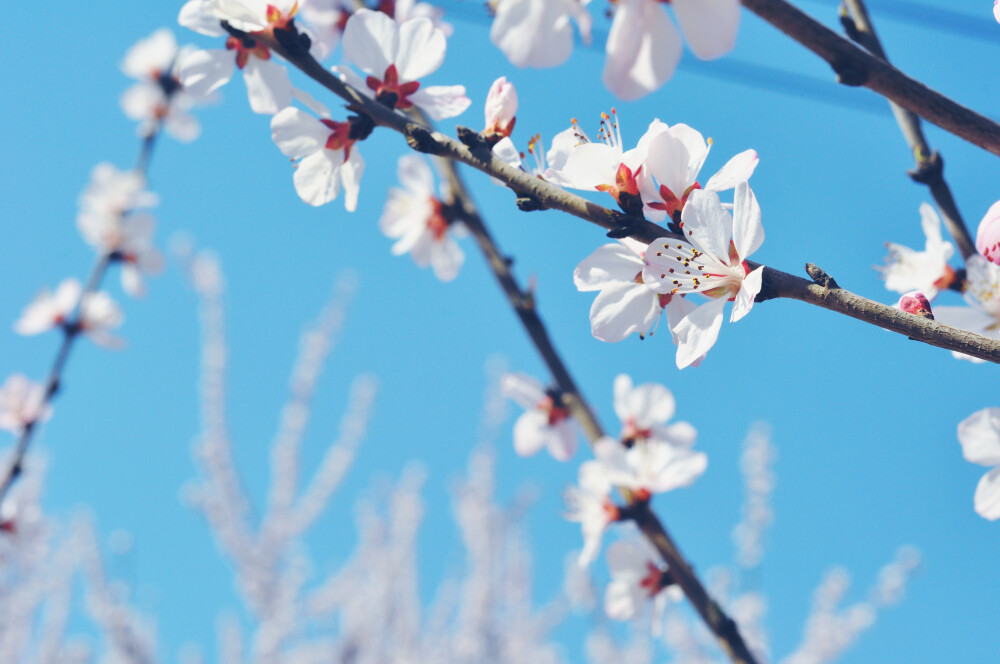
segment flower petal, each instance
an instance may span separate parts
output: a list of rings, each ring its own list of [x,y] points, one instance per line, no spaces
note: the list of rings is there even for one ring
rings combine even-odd
[[[995,466],[1000,465],[1000,408],[991,407],[976,412],[958,424],[957,433],[962,448],[964,458],[970,462],[988,466]]]
[[[250,107],[255,113],[272,115],[289,106],[293,102],[292,86],[285,67],[269,60],[261,60],[252,56],[243,70],[243,74],[246,85]]]
[[[335,198],[339,192],[340,184],[337,172],[342,156],[342,151],[332,151],[323,149],[301,160],[296,168],[293,178],[295,188],[301,199],[309,205],[318,206],[327,203]]]
[[[974,503],[976,512],[981,516],[990,520],[997,520],[1000,516],[1000,466],[985,474],[978,483],[975,494]]]
[[[730,52],[735,45],[740,19],[740,0],[674,0],[672,6],[688,44],[697,57],[704,60],[717,58]]]
[[[632,333],[644,334],[652,328],[662,310],[659,304],[658,295],[651,289],[643,284],[627,283],[614,283],[604,288],[595,299],[590,310],[590,317],[592,333],[595,338],[608,342],[617,342],[623,340]]]
[[[682,48],[680,37],[675,27],[660,4],[646,0],[626,0],[618,3],[606,44],[606,58],[601,80],[610,91],[623,100],[635,100],[658,89],[672,76],[680,59]]]
[[[721,328],[725,299],[718,298],[701,305],[682,319],[671,331],[676,335],[678,346],[676,362],[678,368],[682,369],[690,365],[708,352],[717,340]]]
[[[644,264],[641,258],[622,243],[609,243],[600,247],[578,264],[574,271],[574,283],[578,290],[582,292],[600,290],[614,283],[631,283],[635,281],[637,275],[642,271]]]
[[[735,190],[733,224],[733,242],[739,257],[744,260],[758,249],[764,241],[764,232],[761,222],[761,210],[753,192],[746,181],[736,184]]]
[[[713,191],[724,191],[734,188],[738,183],[746,181],[750,178],[759,162],[759,158],[755,150],[750,149],[740,153],[731,158],[722,168],[709,179],[704,188]]]
[[[736,322],[746,315],[751,309],[754,303],[755,298],[761,289],[763,272],[764,266],[761,266],[746,276],[743,281],[741,287],[734,300],[734,305],[731,313],[730,322]]]
[[[398,48],[399,37],[397,24],[388,16],[381,12],[362,8],[353,13],[346,24],[342,40],[344,57],[366,73],[382,79],[388,66],[394,62]]]
[[[460,84],[451,86],[434,86],[422,87],[408,97],[412,102],[427,112],[432,119],[439,120],[458,116],[470,106],[471,101],[466,95],[466,88]]]
[[[444,61],[446,50],[446,40],[443,32],[435,27],[429,18],[416,18],[405,21],[399,28],[398,49],[394,60],[397,66],[400,81],[418,81],[438,69]]]

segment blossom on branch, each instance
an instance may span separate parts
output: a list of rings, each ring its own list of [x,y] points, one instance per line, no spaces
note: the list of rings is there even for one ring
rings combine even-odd
[[[695,444],[697,433],[694,427],[689,423],[684,421],[666,424],[675,415],[675,400],[670,390],[660,384],[650,383],[634,386],[631,377],[625,374],[619,374],[614,381],[614,411],[622,422],[621,441],[626,444],[655,441],[682,448],[690,448]]]
[[[347,67],[333,68],[343,79],[363,93],[392,108],[406,110],[416,106],[436,120],[457,116],[466,110],[471,102],[465,94],[465,86],[436,86],[422,87],[420,80],[438,69],[444,61],[446,46],[446,35],[427,18],[416,18],[398,24],[382,12],[360,9],[348,19],[343,36],[344,57],[368,75],[364,81]]]
[[[592,20],[585,6],[590,0],[492,0],[490,4],[493,8],[495,16],[490,32],[490,39],[515,66],[545,68],[559,66],[569,58],[573,45],[573,32],[570,19],[576,22],[585,45],[590,43]]]
[[[993,264],[1000,264],[1000,201],[996,201],[989,209],[979,225],[976,238],[976,250]]]
[[[344,29],[349,18],[359,7],[357,0],[310,0],[301,7],[300,17],[308,26],[308,32],[316,58],[320,60],[330,55],[341,40]],[[415,0],[379,0],[373,8],[393,18],[398,24],[416,18],[424,17],[433,21],[435,27],[441,30],[446,36],[450,36],[453,30],[452,26],[443,20],[444,10],[429,3]]]
[[[505,374],[501,381],[501,390],[504,395],[518,403],[526,410],[518,419],[515,425],[513,434],[515,451],[522,457],[533,456],[543,448],[547,448],[552,457],[559,461],[567,461],[575,454],[577,446],[577,437],[568,412],[557,393],[546,390],[540,382],[525,374]]]
[[[513,83],[507,81],[506,77],[500,77],[494,81],[488,93],[484,111],[485,121],[484,135],[495,140],[510,136],[515,124],[518,105],[518,96]]]
[[[76,279],[65,279],[53,293],[45,289],[23,310],[21,318],[15,323],[15,331],[23,335],[32,335],[41,333],[57,327],[65,329],[68,334],[85,333],[97,344],[108,347],[116,347],[121,345],[121,340],[111,335],[108,331],[121,325],[124,317],[119,307],[106,292],[87,292],[81,299],[82,287]],[[71,321],[70,316],[79,303],[76,320]]]
[[[503,138],[492,148],[493,154],[512,166],[544,180],[560,186],[569,186],[561,173],[570,154],[579,144],[574,126],[557,134],[553,139],[551,148],[546,152],[540,135],[536,134],[529,140],[527,153],[531,155],[534,163],[526,168],[522,162],[526,157],[525,153],[519,152],[510,138]],[[494,183],[504,185],[501,181],[494,179]]]
[[[921,223],[926,239],[924,251],[916,251],[907,247],[890,242],[885,244],[888,252],[885,266],[877,268],[881,273],[887,289],[900,293],[916,290],[921,291],[932,301],[941,289],[947,288],[955,278],[955,272],[948,263],[954,251],[954,246],[942,237],[940,219],[932,206],[923,202],[920,207]]]
[[[32,381],[22,374],[12,374],[0,388],[0,429],[6,430],[19,435],[30,423],[47,421],[51,415],[52,408],[46,401],[46,393],[45,386]]]
[[[182,85],[178,76],[179,64],[192,50],[179,48],[172,32],[163,27],[146,38],[138,41],[127,53],[121,65],[122,72],[138,81],[121,96],[121,105],[127,117],[140,122],[138,132],[140,136],[148,136],[154,133],[161,122],[168,133],[182,141],[192,141],[201,133],[198,121],[188,111],[197,101]]]
[[[304,202],[314,206],[322,205],[336,198],[342,187],[344,191],[344,202],[346,210],[352,212],[356,209],[361,179],[365,164],[355,144],[357,140],[354,130],[355,118],[340,122],[325,118],[317,118],[295,107],[288,107],[274,115],[271,121],[272,138],[279,149],[296,163],[293,180],[296,191]]]
[[[614,17],[606,45],[606,60],[602,78],[606,87],[619,97],[626,100],[637,99],[657,89],[671,77],[679,61],[682,49],[680,36],[667,14],[662,0],[610,0],[615,6]],[[741,13],[739,0],[674,0],[670,4],[687,42],[697,57],[704,60],[720,58],[734,48]]]
[[[657,621],[657,616],[662,615],[667,599],[681,599],[680,589],[672,581],[669,571],[661,568],[657,554],[644,538],[617,540],[608,547],[606,558],[611,577],[605,591],[604,604],[605,612],[610,619],[621,621],[629,620],[643,610],[644,606],[652,600],[654,604],[654,625]],[[668,589],[673,592],[660,592]]]
[[[654,494],[667,492],[690,485],[704,473],[708,462],[706,454],[655,439],[637,442],[628,447],[609,437],[605,437],[594,443],[594,454],[606,478],[615,485],[635,492],[637,499],[648,499]]]
[[[964,297],[970,307],[938,306],[935,311],[936,320],[950,326],[970,331],[994,339],[1000,339],[1000,266],[989,261],[978,253],[966,259],[966,286]],[[955,351],[951,351],[954,357],[980,364],[986,361]]]
[[[378,227],[387,236],[397,240],[391,250],[394,255],[410,253],[415,263],[420,267],[431,266],[436,277],[442,281],[450,281],[456,278],[464,259],[464,254],[453,237],[456,231],[456,222],[451,212],[446,209],[446,204],[435,195],[433,175],[425,160],[418,155],[404,155],[398,162],[398,177],[404,188],[391,188]]]
[[[242,71],[251,108],[255,113],[272,115],[291,104],[293,99],[293,88],[285,68],[271,60],[271,51],[259,36],[272,35],[275,28],[287,29],[297,11],[297,3],[274,0],[277,6],[256,0],[191,0],[183,6],[179,15],[179,24],[209,36],[223,36],[227,34],[220,22],[225,21],[230,28],[247,34],[239,36],[230,33],[225,43],[225,50],[199,50],[188,55],[181,64],[178,75],[185,89],[198,96],[206,96],[230,81],[237,67]]]
[[[963,451],[963,456],[967,461],[986,466],[992,466],[991,470],[980,479],[976,489],[974,503],[976,512],[981,516],[990,520],[1000,519],[1000,408],[990,407],[976,412],[958,425],[957,435]]]
[[[929,300],[923,292],[919,291],[912,291],[902,296],[896,306],[900,310],[923,318],[927,318],[933,320],[934,318]]]
[[[764,239],[760,208],[749,185],[744,182],[736,186],[733,215],[725,209],[714,191],[694,190],[683,210],[681,228],[686,240],[661,238],[653,242],[647,252],[643,278],[648,283],[671,289],[672,294],[698,293],[710,299],[692,311],[671,328],[678,342],[676,362],[679,369],[691,365],[714,345],[721,328],[724,306],[727,301],[734,301],[730,322],[736,322],[749,312],[762,285],[763,266],[751,271],[746,259],[761,246]]]
[[[613,486],[604,467],[597,461],[586,461],[579,467],[578,482],[579,486],[568,487],[564,495],[567,506],[566,518],[571,521],[580,523],[584,541],[578,562],[581,567],[589,565],[596,556],[600,548],[603,534],[609,525],[619,519],[620,513],[618,508],[611,499],[610,493]],[[603,437],[598,443],[605,440],[617,445],[613,439]]]

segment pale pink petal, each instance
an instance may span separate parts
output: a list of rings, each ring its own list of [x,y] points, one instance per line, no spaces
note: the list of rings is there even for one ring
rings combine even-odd
[[[218,37],[226,34],[217,15],[214,10],[214,0],[190,0],[182,6],[178,16],[179,24],[192,30],[208,36]]]
[[[740,153],[731,158],[722,168],[710,178],[703,188],[714,191],[724,191],[734,188],[738,183],[746,181],[750,178],[759,162],[759,158],[755,150],[750,149]]]
[[[681,369],[687,367],[706,354],[716,342],[722,323],[725,300],[721,298],[717,298],[701,305],[682,319],[672,330],[677,339],[678,347],[676,357],[676,365]]]
[[[681,421],[665,426],[654,427],[653,432],[654,439],[676,447],[689,448],[693,446],[697,439],[697,432],[694,426],[687,422]]]
[[[633,382],[630,376],[626,374],[619,374],[615,379],[613,385],[613,406],[617,417],[623,422],[629,418],[632,414],[629,408],[628,399],[633,387]]]
[[[673,0],[672,7],[690,48],[700,59],[712,59],[720,57],[731,51],[735,45],[740,19],[740,0]]]
[[[590,312],[591,329],[594,337],[602,341],[615,342],[621,341],[633,333],[645,334],[652,328],[662,310],[659,304],[658,295],[646,285],[631,283],[615,283],[607,286],[598,294],[593,303]]]
[[[331,130],[314,117],[295,107],[290,106],[283,109],[273,116],[271,122],[272,139],[283,154],[294,160],[299,160],[325,148],[326,142],[331,134]]]
[[[618,3],[606,45],[606,58],[602,78],[606,87],[619,98],[626,100],[635,100],[657,89],[672,76],[679,61],[682,48],[680,38],[673,24],[660,4],[646,0],[624,0]]]
[[[550,433],[547,414],[540,410],[532,409],[525,412],[516,421],[513,433],[515,453],[523,457],[533,456],[547,445],[548,439]]]
[[[360,181],[364,172],[365,164],[357,145],[354,145],[346,162],[342,164],[339,173],[344,191],[344,199],[345,209],[349,212],[353,212],[356,210],[360,189]]]
[[[573,40],[571,23],[566,18],[566,3],[561,0],[506,0],[499,5],[490,32],[490,39],[515,66],[544,68],[557,66],[566,61],[572,52]]]
[[[399,27],[398,48],[395,59],[400,81],[417,81],[437,70],[443,63],[446,51],[446,40],[444,34],[436,28],[431,20],[426,18],[416,18],[406,21]]]
[[[399,159],[397,166],[397,176],[401,184],[412,193],[424,196],[429,198],[434,196],[434,179],[433,174],[425,158],[417,155],[405,155]]]
[[[569,187],[594,191],[598,185],[611,184],[615,182],[615,175],[622,160],[623,155],[621,151],[603,143],[587,143],[577,147],[569,154],[565,165],[561,170],[561,174]]]
[[[199,123],[195,116],[188,112],[175,107],[173,107],[164,119],[164,127],[167,132],[176,139],[182,142],[189,142],[197,139],[200,134],[201,128]]]
[[[510,373],[503,376],[500,386],[501,392],[505,397],[513,400],[524,409],[535,409],[546,397],[545,389],[541,383],[529,375],[521,373]]]
[[[719,261],[728,264],[730,240],[733,228],[733,220],[729,212],[724,209],[718,196],[715,192],[700,190],[693,190],[682,212],[683,229],[686,240]]]
[[[470,106],[471,101],[466,95],[466,88],[460,84],[451,86],[434,86],[422,87],[414,93],[408,96],[410,100],[425,111],[434,121],[458,116]]]
[[[959,441],[962,447],[964,457],[967,461],[987,466],[995,466],[1000,465],[1000,408],[991,407],[976,412],[961,422],[958,426],[957,433]]]
[[[206,96],[231,80],[235,69],[235,56],[232,51],[212,49],[196,51],[185,57],[178,71],[178,76],[186,91],[196,96]]]
[[[573,426],[569,421],[565,420],[550,427],[550,433],[546,445],[551,456],[558,461],[563,462],[570,460],[575,455],[578,444],[578,439]]]
[[[730,322],[736,322],[746,315],[751,310],[756,296],[760,291],[762,284],[763,271],[764,267],[762,266],[747,275],[744,279],[740,289],[735,298],[731,314]]]
[[[733,231],[733,243],[740,259],[744,260],[758,249],[764,241],[764,232],[761,222],[761,210],[754,194],[746,181],[736,184],[734,196]]]
[[[578,290],[582,292],[600,290],[614,283],[632,283],[643,269],[644,263],[639,256],[621,243],[611,243],[600,247],[578,264],[574,271],[574,283]]]
[[[334,199],[338,195],[340,186],[337,170],[340,165],[343,151],[332,151],[324,149],[306,157],[300,161],[294,173],[293,180],[296,191],[302,200],[310,205],[317,206],[325,204]]]
[[[394,62],[399,44],[399,29],[396,23],[384,13],[362,8],[355,12],[347,22],[342,38],[344,57],[368,74],[373,75],[381,79],[389,65]]]
[[[686,449],[653,442],[645,443],[650,449],[647,453],[647,462],[651,466],[650,470],[655,473],[653,480],[645,488],[654,493],[663,493],[679,488],[689,486],[703,474],[707,467],[707,455]]]
[[[1000,519],[1000,466],[993,469],[983,476],[977,486],[974,499],[975,510],[981,516],[990,520]]]
[[[443,238],[432,243],[430,249],[430,263],[435,275],[439,280],[447,282],[455,279],[464,261],[464,253],[452,237],[446,234]]]
[[[243,74],[246,85],[250,107],[255,113],[272,115],[289,106],[293,102],[292,86],[285,67],[269,60],[261,60],[252,56],[243,70]]]

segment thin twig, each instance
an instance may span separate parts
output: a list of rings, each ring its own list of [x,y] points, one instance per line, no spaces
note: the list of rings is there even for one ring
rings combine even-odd
[[[592,444],[604,436],[604,431],[588,402],[581,393],[562,358],[554,346],[544,324],[538,315],[532,293],[521,288],[510,268],[511,263],[498,248],[477,209],[454,160],[439,155],[438,159],[451,194],[462,210],[462,219],[477,242],[487,262],[551,374],[567,407],[581,425]],[[637,501],[628,490],[622,490],[629,508],[628,513],[667,564],[673,581],[679,585],[732,660],[742,664],[754,664],[756,660],[746,645],[735,623],[708,594],[700,580],[646,500]],[[429,126],[430,122],[425,115],[422,120]]]
[[[628,236],[648,244],[662,237],[679,237],[650,221],[605,208],[512,166],[495,156],[486,145],[472,141],[472,147],[416,122],[408,116],[386,107],[344,83],[316,61],[303,48],[290,52],[277,42],[269,42],[269,46],[327,89],[348,101],[349,109],[369,116],[375,123],[403,134],[411,147],[419,151],[462,162],[503,182],[520,197],[534,199],[542,207],[560,210],[616,233],[623,232]],[[842,289],[825,290],[803,279],[769,267],[764,274],[763,287],[757,301],[781,297],[795,299],[838,312],[904,335],[912,339],[1000,364],[1000,341],[908,314]]]
[[[946,130],[996,155],[1000,155],[1000,125],[913,79],[881,59],[860,48],[784,0],[742,0],[743,5],[828,62],[837,74],[839,82],[849,85],[866,87]]]
[[[62,326],[63,338],[50,369],[45,385],[43,400],[37,412],[42,412],[51,403],[61,386],[66,363],[74,343],[81,333],[81,305],[88,295],[94,293],[99,289],[113,258],[113,253],[101,253],[92,269],[74,309]],[[24,460],[39,423],[36,418],[26,423],[21,432],[3,476],[0,480],[0,505],[23,470]],[[158,120],[150,133],[143,138],[136,164],[133,170],[145,179],[155,143],[162,127],[162,120]]]
[[[908,174],[915,181],[926,185],[934,198],[945,225],[957,245],[964,259],[977,253],[974,242],[954,200],[951,190],[943,176],[943,160],[938,152],[931,150],[925,138],[919,117],[914,113],[903,108],[893,101],[889,101],[890,107],[916,161],[916,168]],[[841,11],[841,21],[849,37],[872,53],[876,57],[888,62],[888,58],[882,46],[863,0],[842,0]]]

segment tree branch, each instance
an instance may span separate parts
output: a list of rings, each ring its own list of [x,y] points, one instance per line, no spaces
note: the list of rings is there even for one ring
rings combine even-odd
[[[880,58],[869,54],[784,0],[742,0],[743,5],[828,62],[837,74],[839,82],[849,85],[866,87],[946,130],[1000,157],[1000,125],[985,117],[959,104],[901,72]]]
[[[945,225],[957,245],[964,259],[977,253],[974,242],[954,200],[951,190],[943,176],[943,160],[938,152],[931,150],[924,137],[919,116],[903,108],[893,101],[889,101],[890,107],[916,161],[916,168],[908,173],[913,180],[927,186],[938,207]],[[877,35],[863,0],[842,0],[841,11],[841,21],[849,37],[872,53],[876,57],[888,62],[888,58]]]

